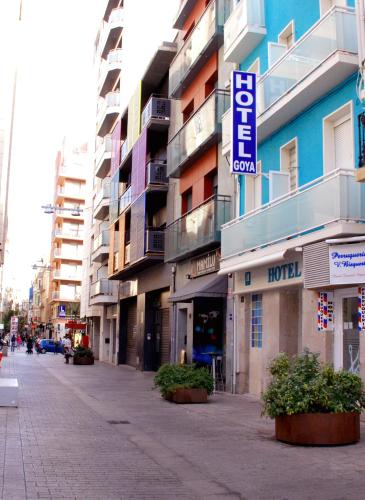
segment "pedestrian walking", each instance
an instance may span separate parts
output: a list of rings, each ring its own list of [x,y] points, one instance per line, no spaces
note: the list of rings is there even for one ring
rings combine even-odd
[[[58,352],[58,350],[59,342],[57,338],[56,337],[54,344],[54,354],[55,356]]]
[[[20,334],[18,334],[17,339],[17,350],[19,351],[22,344],[22,339]]]
[[[13,333],[11,337],[11,352],[15,352],[16,342],[16,337],[14,333]]]
[[[69,364],[69,360],[72,356],[72,345],[71,340],[67,337],[65,336],[63,341],[64,349],[65,363],[68,364]]]
[[[30,336],[27,340],[27,354],[33,354],[33,340]]]

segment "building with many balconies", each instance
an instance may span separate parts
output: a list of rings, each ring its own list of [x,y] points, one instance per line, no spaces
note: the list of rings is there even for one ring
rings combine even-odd
[[[112,172],[110,220],[111,224],[109,264],[109,279],[120,281],[118,320],[119,339],[118,362],[128,364],[142,370],[156,370],[162,364],[170,361],[170,307],[168,300],[170,294],[171,266],[164,264],[165,248],[165,231],[167,216],[168,181],[167,176],[167,152],[168,132],[175,103],[168,98],[168,72],[170,64],[176,53],[176,45],[165,41],[157,50],[150,62],[128,106],[122,114],[121,119],[113,134],[113,140],[119,140],[120,152],[117,163],[118,167]]]
[[[224,25],[230,14],[231,2],[224,0],[183,0],[180,5],[174,24],[178,32],[177,40],[178,50],[170,68],[169,85],[169,96],[179,100],[170,130],[167,152],[167,172],[173,192],[168,209],[168,222],[165,239],[165,261],[173,265],[173,292],[170,298],[172,306],[172,361],[184,359],[209,366],[216,361],[221,381],[230,386],[230,380],[226,376],[231,362],[230,341],[233,332],[227,300],[228,289],[226,276],[218,276],[221,240],[221,225],[234,216],[234,181],[229,172],[229,166],[221,152],[222,132],[222,117],[230,105],[229,80],[233,65],[224,61]]]
[[[70,320],[80,319],[80,306],[84,229],[85,187],[87,172],[87,163],[88,159],[86,146],[72,148],[64,141],[62,150],[58,152],[56,162],[55,191],[53,214],[52,235],[50,263],[50,276],[48,300],[49,304],[49,315],[48,322],[52,323],[55,338],[62,338],[66,332],[66,323]]]
[[[365,379],[365,347],[361,333],[365,329],[364,314],[365,196],[364,185],[356,182],[356,158],[363,155],[362,130],[358,135],[358,116],[363,110],[356,93],[358,68],[356,15],[351,0],[317,0],[277,2],[273,0],[238,1],[224,27],[224,58],[242,69],[257,74],[257,115],[258,171],[254,176],[240,176],[238,194],[239,216],[222,227],[222,244],[221,275],[233,274],[234,305],[236,330],[234,384],[236,391],[260,394],[267,384],[267,364],[281,350],[293,355],[306,347],[321,354],[321,358],[339,368],[359,373]],[[223,152],[228,158],[231,149],[230,110],[223,116]]]

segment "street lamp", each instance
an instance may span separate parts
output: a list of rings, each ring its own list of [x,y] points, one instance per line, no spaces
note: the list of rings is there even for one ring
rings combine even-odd
[[[71,212],[71,216],[79,217],[83,211],[83,210],[79,205],[75,205],[75,206],[71,208],[65,207],[56,206],[49,204],[41,206],[41,207],[44,211],[44,213],[49,214],[67,212]]]

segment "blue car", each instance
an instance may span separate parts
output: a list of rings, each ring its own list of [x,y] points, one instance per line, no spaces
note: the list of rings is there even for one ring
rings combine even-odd
[[[41,353],[45,353],[49,352],[54,353],[55,351],[55,341],[51,339],[42,339],[40,342],[39,346],[40,350]],[[57,348],[57,353],[62,353],[64,352],[62,343],[58,343]]]

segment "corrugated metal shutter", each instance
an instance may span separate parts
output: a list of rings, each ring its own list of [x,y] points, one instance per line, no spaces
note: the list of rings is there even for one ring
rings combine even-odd
[[[297,155],[296,148],[295,146],[289,149],[289,163],[290,185],[290,191],[296,190],[297,186]]]
[[[329,248],[327,243],[324,241],[304,247],[303,252],[304,284],[304,288],[310,289],[324,287],[330,284]]]
[[[160,350],[160,357],[161,355],[160,363],[165,364],[170,362],[170,321],[169,308],[161,309],[162,323],[161,329]]]
[[[352,149],[351,136],[352,138],[351,129],[351,121],[352,120],[348,119],[340,124],[334,127],[335,158],[335,169],[344,169],[353,167],[353,160]]]
[[[137,327],[137,304],[135,300],[128,306],[127,319],[127,349],[126,364],[135,367],[136,365],[136,361]]]

